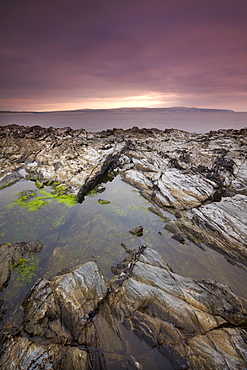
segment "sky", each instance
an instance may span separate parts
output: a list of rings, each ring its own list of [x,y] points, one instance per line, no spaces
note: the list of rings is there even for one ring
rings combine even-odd
[[[4,0],[0,0],[0,110],[44,111],[92,108],[143,107],[169,107],[178,106],[232,109],[236,111],[247,111],[247,0]]]

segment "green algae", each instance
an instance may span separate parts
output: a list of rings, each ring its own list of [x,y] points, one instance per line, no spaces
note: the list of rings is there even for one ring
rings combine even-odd
[[[8,206],[9,209],[17,205],[21,207],[25,208],[32,212],[33,211],[37,211],[45,205],[50,203],[53,199],[60,203],[62,203],[69,207],[74,207],[77,203],[77,199],[75,194],[66,194],[67,189],[65,185],[61,184],[55,186],[55,194],[42,189],[39,190],[39,194],[42,196],[37,196],[37,192],[30,190],[25,191],[18,193],[18,197],[16,201]]]
[[[19,179],[13,179],[11,180],[7,183],[1,186],[0,185],[0,190],[5,189],[3,188],[9,187],[17,182],[18,182]]]
[[[129,216],[131,213],[136,212],[144,211],[148,211],[148,209],[146,207],[133,204],[124,206],[112,203],[112,212],[118,216],[121,217]]]
[[[38,189],[44,188],[44,185],[41,181],[37,180],[36,179],[35,184]]]
[[[111,203],[111,202],[107,200],[99,199],[98,202],[100,204],[105,204],[103,205],[107,204]]]
[[[57,195],[66,195],[67,189],[66,185],[62,184],[58,184],[60,185],[55,185],[55,191]]]
[[[24,284],[29,283],[36,274],[37,271],[39,270],[38,265],[40,261],[37,257],[36,259],[32,254],[30,258],[25,258],[21,257],[17,262],[9,266],[11,271],[15,271],[18,273],[20,282]]]
[[[72,207],[76,205],[77,203],[77,199],[76,195],[72,194],[69,194],[65,195],[58,195],[54,197],[59,203],[62,203],[69,207]]]

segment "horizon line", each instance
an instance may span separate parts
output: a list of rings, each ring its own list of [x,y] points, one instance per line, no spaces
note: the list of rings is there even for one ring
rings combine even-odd
[[[104,110],[111,111],[124,109],[122,110],[143,110],[141,109],[150,110],[158,110],[162,109],[167,110],[172,109],[183,110],[196,110],[194,111],[200,110],[221,111],[239,113],[243,113],[247,112],[247,111],[236,111],[232,109],[220,108],[214,108],[208,107],[210,108],[192,107],[182,106],[160,107],[126,107],[122,106],[124,107],[102,108],[84,108],[55,110],[1,110],[0,108],[0,114],[7,113],[49,113],[66,112],[87,111],[100,111]]]

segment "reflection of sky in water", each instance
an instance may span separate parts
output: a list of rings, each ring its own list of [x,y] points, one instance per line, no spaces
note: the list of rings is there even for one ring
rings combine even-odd
[[[39,192],[32,181],[22,181],[0,191],[1,212],[0,227],[1,242],[16,242],[34,240],[41,240],[44,244],[44,248],[37,256],[40,260],[39,269],[33,281],[26,287],[19,287],[17,273],[12,273],[12,278],[7,288],[1,294],[1,298],[13,305],[20,304],[30,286],[34,283],[37,278],[46,274],[50,277],[65,268],[72,267],[90,260],[96,260],[107,279],[111,277],[110,267],[123,259],[126,255],[121,243],[125,244],[128,249],[133,249],[144,243],[151,246],[158,251],[176,273],[196,279],[210,278],[228,284],[237,294],[247,297],[247,289],[245,284],[247,273],[239,268],[228,263],[222,255],[215,251],[205,247],[205,251],[199,248],[190,242],[182,244],[171,238],[172,234],[164,229],[165,219],[150,211],[151,204],[144,199],[133,187],[123,182],[118,175],[113,181],[105,183],[105,191],[86,197],[83,203],[70,208],[53,200],[37,211],[31,212],[19,206],[8,209],[7,206],[18,198],[18,192],[25,190],[35,190]],[[141,224],[144,228],[143,237],[137,237],[130,234],[129,230]],[[109,200],[109,204],[99,204],[98,199]],[[169,218],[169,213],[163,214]]]

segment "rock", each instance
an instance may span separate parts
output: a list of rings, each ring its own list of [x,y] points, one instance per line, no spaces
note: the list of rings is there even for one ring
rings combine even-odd
[[[88,262],[50,280],[42,279],[32,288],[24,303],[24,330],[32,336],[52,339],[54,351],[59,351],[62,343],[67,345],[69,358],[72,350],[69,344],[73,342],[73,355],[78,356],[76,344],[95,347],[93,352],[98,353],[97,348],[103,349],[105,362],[111,361],[116,364],[126,342],[125,338],[119,328],[121,323],[143,341],[160,352],[171,364],[172,369],[196,369],[201,368],[216,369],[220,367],[233,368],[244,368],[246,364],[246,333],[245,329],[247,322],[247,302],[233,294],[227,286],[211,280],[197,281],[182,277],[173,272],[157,252],[142,245],[138,251],[129,251],[129,256],[114,270],[118,274],[107,284],[94,262]],[[25,348],[30,347],[40,351],[26,338],[12,336],[4,350],[8,359],[12,357],[14,365],[19,362],[19,345],[25,354],[20,361],[28,360],[30,355]],[[88,356],[92,360],[92,352],[88,348]],[[102,358],[97,354],[97,365]],[[55,358],[58,354],[52,354],[50,358]],[[80,354],[85,362],[85,354]],[[115,356],[113,361],[111,353]]]
[[[139,226],[134,228],[128,231],[130,232],[130,233],[137,236],[142,236],[143,234],[143,227],[141,226]]]
[[[18,263],[19,259],[31,253],[35,253],[40,252],[43,247],[43,243],[39,241],[29,241],[31,242],[11,243],[4,243],[0,245],[0,259],[1,263],[0,278],[0,290],[6,287],[9,281],[11,274],[11,266]]]
[[[2,331],[0,334],[0,368],[3,369],[13,370],[20,369],[46,369],[44,370],[57,369],[86,370],[90,369],[87,352],[84,350],[74,347],[68,347],[52,344],[46,345],[33,342],[27,338],[20,335],[12,335],[7,331]]]
[[[37,282],[28,295],[23,304],[24,312],[24,330],[32,335],[38,335],[46,338],[50,338],[59,343],[62,337],[65,342],[77,341],[80,345],[85,342],[85,334],[82,330],[90,316],[90,312],[94,312],[97,308],[98,303],[105,293],[107,289],[105,281],[94,261],[85,264],[73,269],[67,273],[54,277],[51,281],[44,278]],[[94,329],[91,327],[92,345],[95,345],[96,338],[94,338]]]
[[[18,368],[41,363],[44,368],[73,368],[71,362],[80,368],[107,368],[109,363],[116,368],[141,367],[140,360],[136,361],[132,352],[123,359],[123,354],[126,349],[126,329],[142,341],[137,343],[140,349],[143,342],[162,356],[177,369],[217,369],[221,368],[242,369],[246,368],[246,301],[233,294],[228,287],[211,280],[197,281],[176,275],[156,252],[144,246],[137,251],[129,251],[128,257],[114,268],[115,277],[107,284],[94,261],[62,273],[49,280],[44,277],[35,284],[23,303],[24,313],[23,327],[26,337],[13,330],[1,332],[2,353],[0,366]],[[230,260],[243,268],[247,266],[246,252],[247,230],[247,160],[246,155],[247,129],[212,131],[206,134],[193,134],[171,129],[163,131],[152,129],[109,130],[90,134],[83,130],[60,129],[35,127],[22,127],[14,125],[0,127],[1,169],[0,179],[2,187],[8,185],[22,177],[30,178],[43,184],[54,180],[66,185],[68,191],[76,193],[79,202],[99,182],[100,178],[109,172],[120,172],[123,179],[138,188],[142,194],[164,213],[168,210],[178,218],[166,224],[166,229],[172,231],[176,239],[182,242],[186,237],[199,245],[206,244],[226,255]],[[25,243],[15,248],[6,243],[1,248],[2,265],[1,278],[1,287],[6,287],[10,274],[9,263],[13,263],[29,251]],[[148,364],[148,355],[143,354],[143,363]],[[87,347],[87,356],[81,346]],[[153,359],[149,367],[155,368]]]
[[[182,237],[188,236],[192,240],[194,235],[202,235],[208,245],[225,253],[233,261],[246,266],[246,248],[244,240],[246,239],[246,216],[241,219],[243,227],[239,238],[233,238],[233,251],[229,251],[231,247],[224,248],[221,238],[217,237],[219,228],[206,211],[209,203],[219,212],[219,208],[215,203],[224,198],[240,195],[247,196],[247,160],[246,155],[247,135],[247,129],[211,131],[205,134],[190,133],[173,129],[168,129],[163,131],[155,129],[140,129],[136,127],[126,130],[115,129],[103,131],[98,133],[87,133],[84,129],[76,130],[65,128],[60,129],[11,125],[0,127],[1,172],[0,177],[0,186],[5,186],[17,181],[23,176],[37,181],[41,186],[49,181],[57,181],[65,185],[69,192],[77,194],[77,201],[82,202],[85,196],[100,180],[108,172],[120,172],[123,179],[139,189],[142,195],[157,206],[179,216],[178,225]],[[232,240],[229,236],[228,229],[233,231],[230,219],[224,216],[225,227],[221,231],[223,240]],[[242,204],[246,202],[242,197]]]
[[[191,210],[184,213],[182,218],[171,223],[176,229],[181,231],[186,234],[191,238],[195,240],[200,240],[201,242],[221,251],[235,263],[245,269],[247,265],[247,220],[246,216],[247,212],[247,196],[239,194],[232,197],[225,197],[219,202],[213,202],[209,204],[201,206],[200,208],[192,208]],[[169,229],[173,229],[171,225]]]
[[[246,325],[247,302],[235,296],[226,286],[213,281],[196,282],[191,279],[182,277],[172,272],[162,260],[158,253],[147,248],[140,256],[133,269],[130,277],[124,281],[121,288],[114,296],[110,296],[109,303],[115,314],[124,324],[128,328],[133,331],[143,340],[152,346],[156,346],[173,364],[176,369],[196,369],[200,368],[217,369],[225,362],[224,367],[235,368],[244,368],[246,364],[246,333],[244,329],[238,328]]]

